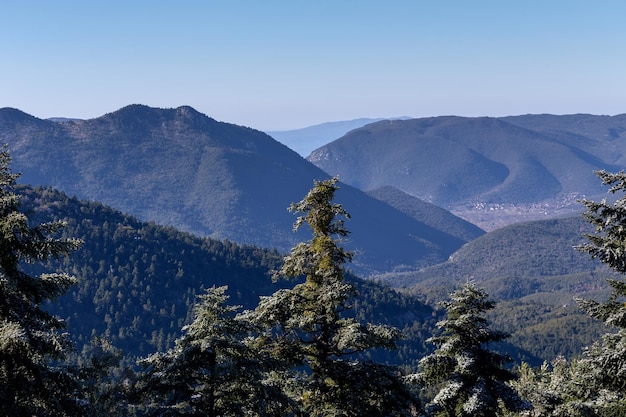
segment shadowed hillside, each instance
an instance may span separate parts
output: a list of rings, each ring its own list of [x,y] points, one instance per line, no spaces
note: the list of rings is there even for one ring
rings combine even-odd
[[[478,227],[454,215],[448,211],[432,204],[411,196],[391,186],[384,186],[367,192],[367,194],[384,202],[397,209],[403,213],[437,229],[468,242],[482,236],[485,232]]]
[[[272,282],[271,273],[280,266],[283,257],[276,252],[252,246],[241,246],[230,242],[198,237],[172,228],[143,222],[98,203],[77,200],[55,190],[21,186],[19,190],[23,209],[35,223],[63,219],[68,225],[63,231],[64,236],[83,239],[85,245],[59,262],[49,262],[43,270],[57,269],[75,275],[79,282],[67,295],[47,306],[55,314],[66,319],[69,331],[81,350],[94,335],[104,336],[130,356],[142,355],[170,347],[184,325],[192,320],[191,307],[198,302],[197,296],[209,287],[228,285],[229,303],[248,309],[255,308],[261,295],[269,295],[278,289],[294,285],[293,281]],[[348,276],[358,289],[360,297],[352,312],[359,319],[393,325],[403,329],[407,338],[402,344],[401,353],[391,352],[389,358],[397,363],[410,363],[417,360],[425,350],[424,336],[432,326],[432,309],[412,297],[401,295],[386,287]]]

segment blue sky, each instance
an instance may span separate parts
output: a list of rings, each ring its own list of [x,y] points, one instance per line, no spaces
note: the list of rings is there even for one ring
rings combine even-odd
[[[573,113],[613,114],[626,113],[626,1],[527,0],[523,1],[370,0],[264,1],[253,0],[195,1],[60,1],[0,0],[0,107],[14,107],[41,118],[60,116],[91,119],[133,103],[170,108],[187,104],[216,119],[264,130],[297,128],[324,122],[369,117],[460,115],[467,116],[499,116],[532,113],[568,114]]]

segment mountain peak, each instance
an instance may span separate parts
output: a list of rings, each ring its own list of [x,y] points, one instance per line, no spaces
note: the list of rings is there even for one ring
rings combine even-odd
[[[0,108],[0,123],[21,123],[26,121],[31,122],[45,122],[45,121],[36,117],[26,113],[18,109],[9,107]]]
[[[191,107],[186,105],[175,108],[162,108],[152,107],[141,104],[132,104],[96,119],[103,119],[116,122],[130,128],[142,126],[145,127],[156,128],[164,124],[173,123],[179,128],[188,128],[190,127],[202,129],[211,124],[217,123],[215,120]]]
[[[185,106],[180,106],[174,110],[176,110],[176,115],[178,116],[189,117],[189,118],[196,117],[207,117],[207,116],[197,111],[197,110],[190,106],[184,105]]]

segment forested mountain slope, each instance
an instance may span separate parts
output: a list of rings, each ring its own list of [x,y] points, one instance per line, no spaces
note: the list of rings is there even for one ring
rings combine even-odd
[[[575,250],[574,246],[586,242],[582,234],[592,232],[591,226],[580,216],[519,223],[489,233],[465,245],[444,263],[415,272],[380,276],[381,280],[397,286],[403,286],[408,293],[420,295],[425,301],[432,303],[443,298],[461,283],[473,279],[498,302],[491,318],[501,328],[512,333],[511,343],[534,354],[538,357],[546,359],[562,354],[570,358],[577,355],[606,329],[601,322],[593,320],[576,305],[575,297],[590,298],[602,300],[607,297],[609,288],[604,279],[615,276],[606,266]]]
[[[591,226],[586,223],[583,217],[578,216],[518,223],[488,233],[468,243],[452,255],[446,262],[415,272],[403,274],[403,279],[399,275],[394,280],[395,285],[414,285],[426,280],[438,277],[446,277],[452,280],[474,279],[481,283],[492,279],[511,276],[527,279],[534,277],[545,277],[592,271],[602,267],[601,263],[575,250],[574,246],[585,242],[584,234],[592,231]],[[521,297],[521,293],[516,293],[510,288],[514,297]]]
[[[213,286],[229,285],[230,303],[253,309],[259,297],[291,284],[282,280],[273,284],[269,273],[280,265],[282,256],[274,251],[196,236],[152,223],[145,223],[95,202],[80,201],[52,189],[23,187],[20,191],[24,208],[37,221],[64,219],[68,222],[64,235],[84,239],[84,246],[62,262],[50,266],[77,275],[80,284],[65,297],[48,307],[67,320],[68,326],[80,349],[94,335],[104,335],[130,355],[142,355],[169,346],[190,318],[189,309],[203,289]],[[414,365],[430,347],[425,341],[431,334],[435,321],[441,316],[432,308],[467,279],[474,279],[498,301],[492,319],[496,327],[513,333],[508,349],[515,358],[537,364],[561,354],[575,356],[605,329],[580,311],[573,302],[572,295],[602,297],[607,292],[603,280],[609,273],[580,254],[570,254],[571,245],[581,241],[579,233],[587,229],[579,218],[521,224],[497,233],[490,233],[468,244],[444,264],[426,269],[418,275],[404,274],[377,277],[384,281],[405,286],[401,293],[372,282],[350,278],[357,286],[361,297],[355,308],[356,317],[376,323],[387,323],[401,328],[407,337],[399,351],[385,356],[385,360]]]
[[[195,234],[288,251],[301,237],[292,233],[294,216],[286,210],[288,206],[302,197],[317,180],[328,178],[327,174],[266,134],[252,129],[216,121],[188,107],[173,109],[159,109],[138,105],[132,105],[95,119],[68,121],[61,123],[38,119],[15,109],[0,109],[0,141],[8,143],[15,171],[23,173],[20,182],[36,185],[49,185],[81,198],[102,202],[144,220],[153,221]],[[364,275],[392,270],[398,266],[419,267],[441,261],[462,245],[464,241],[414,219],[344,183],[337,195],[349,212],[356,212],[350,224],[351,235],[344,246],[359,253],[352,268]]]
[[[614,116],[582,114],[565,115],[560,116],[545,114],[533,115],[512,116],[501,118],[509,123],[549,135],[565,144],[573,145],[606,162],[620,166],[626,166],[626,141],[623,140],[626,133],[626,113]]]
[[[142,355],[171,346],[174,339],[179,336],[181,327],[190,322],[192,305],[198,301],[196,297],[212,286],[228,285],[231,304],[250,309],[255,307],[261,295],[269,295],[278,289],[294,284],[286,281],[272,282],[270,273],[281,265],[282,256],[274,251],[196,236],[171,228],[143,222],[98,203],[78,200],[52,189],[21,187],[19,191],[23,208],[35,223],[56,219],[68,221],[63,235],[82,239],[85,245],[70,256],[46,266],[73,274],[79,279],[79,284],[64,297],[48,306],[51,311],[67,320],[68,330],[77,343],[79,352],[94,335],[104,336],[130,356]],[[407,337],[398,353],[389,354],[387,359],[399,363],[411,363],[419,359],[426,348],[425,339],[433,324],[433,309],[413,297],[401,295],[381,285],[351,277],[361,295],[353,313],[359,318],[373,322],[391,324],[404,330]]]

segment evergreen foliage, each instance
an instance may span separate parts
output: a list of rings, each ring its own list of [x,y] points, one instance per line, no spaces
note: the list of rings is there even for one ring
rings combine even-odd
[[[278,289],[292,286],[293,282],[281,280],[273,284],[270,271],[278,269],[282,258],[277,251],[195,236],[175,229],[141,221],[95,202],[81,201],[49,188],[17,187],[24,209],[39,221],[64,220],[68,226],[61,231],[63,236],[77,236],[85,242],[71,257],[49,263],[49,270],[70,271],[80,281],[66,295],[45,306],[47,310],[66,319],[67,326],[79,352],[90,349],[93,335],[102,336],[125,354],[123,362],[134,365],[136,358],[171,348],[181,334],[180,329],[193,320],[192,309],[197,296],[212,286],[227,286],[231,302],[242,305],[246,309],[255,309],[261,295],[269,295]],[[415,297],[399,293],[391,288],[347,274],[346,279],[358,290],[359,296],[349,312],[358,321],[390,325],[400,328],[406,337],[398,342],[399,351],[378,350],[367,353],[369,357],[382,362],[413,365],[428,348],[425,341],[434,325],[433,309]],[[30,271],[36,265],[26,265]]]
[[[357,294],[354,287],[344,280],[343,264],[353,256],[340,246],[340,239],[349,235],[343,220],[350,217],[340,204],[333,203],[337,178],[324,181],[316,181],[314,187],[300,202],[291,205],[291,211],[302,213],[295,222],[294,230],[307,223],[313,234],[311,241],[299,243],[285,259],[275,278],[284,277],[290,279],[305,277],[305,281],[297,284],[291,289],[280,290],[268,297],[263,297],[255,311],[250,313],[251,319],[267,329],[259,338],[280,362],[290,365],[286,372],[280,375],[285,389],[308,416],[395,416],[408,415],[417,405],[417,400],[402,382],[396,368],[361,359],[356,356],[375,348],[394,348],[400,332],[393,327],[360,322],[347,315]]]
[[[487,299],[487,293],[472,282],[468,282],[451,294],[451,300],[440,303],[447,310],[447,318],[439,322],[436,326],[444,332],[428,339],[437,346],[436,351],[420,360],[420,373],[409,378],[430,387],[436,387],[439,391],[427,405],[427,414],[444,417],[467,416],[481,416],[488,417],[502,415],[505,410],[518,411],[528,408],[528,404],[506,383],[515,379],[515,375],[504,366],[511,358],[486,348],[488,344],[506,339],[508,334],[490,329],[485,314],[494,307],[494,303]]]
[[[114,417],[112,416],[126,417],[130,415],[129,401],[132,391],[132,382],[136,379],[134,370],[124,366],[124,352],[114,346],[105,338],[94,336],[89,345],[84,346],[81,353],[75,357],[70,357],[70,362],[79,381],[80,385],[77,395],[83,403],[85,411],[84,415]]]
[[[11,159],[5,147],[0,152],[0,408],[3,415],[63,416],[76,412],[79,406],[71,394],[76,388],[76,382],[72,375],[57,363],[66,357],[71,348],[71,343],[65,329],[65,322],[42,309],[43,304],[60,296],[76,283],[76,279],[65,273],[45,273],[34,275],[23,272],[23,263],[41,263],[50,258],[61,258],[80,246],[79,240],[52,237],[65,225],[61,222],[46,223],[33,226],[29,223],[29,219],[20,209],[18,196],[14,190],[17,174],[12,173],[9,166]]]
[[[175,229],[141,221],[95,202],[79,201],[53,189],[20,187],[19,191],[26,210],[42,221],[61,219],[67,222],[67,227],[62,231],[64,236],[77,236],[86,243],[69,258],[50,262],[49,267],[54,270],[67,270],[79,278],[79,283],[70,289],[67,295],[45,306],[49,311],[66,318],[67,325],[79,351],[90,345],[93,334],[104,337],[131,358],[142,357],[154,352],[169,349],[180,335],[180,329],[194,319],[192,311],[197,296],[212,286],[227,286],[234,303],[253,308],[260,294],[269,294],[277,287],[272,284],[268,270],[276,268],[281,258],[276,251],[194,236]]]
[[[584,417],[599,416],[594,411],[592,405],[582,400],[585,396],[586,385],[576,361],[570,363],[562,356],[558,356],[549,365],[547,361],[537,368],[533,368],[524,363],[519,367],[520,378],[510,383],[513,387],[533,404],[532,414],[522,414],[536,417],[550,416],[557,417]]]
[[[506,342],[515,346],[515,351],[509,350],[510,356],[535,366],[540,366],[545,360],[551,361],[559,354],[571,359],[581,355],[585,347],[591,344],[605,332],[604,325],[590,317],[573,302],[574,297],[603,298],[610,294],[606,278],[618,275],[596,259],[591,259],[573,248],[585,242],[585,238],[581,234],[593,231],[592,226],[585,222],[581,215],[563,218],[520,223],[495,230],[465,245],[446,262],[414,273],[399,274],[384,281],[408,286],[403,292],[417,295],[428,304],[434,304],[448,296],[460,282],[473,278],[498,304],[487,314],[494,326],[511,334]]]
[[[597,258],[601,261],[620,273],[626,273],[626,227],[626,196],[616,200],[614,204],[608,204],[606,198],[599,202],[587,200],[581,202],[588,209],[584,216],[587,221],[595,227],[595,234],[586,234],[589,243],[578,246],[580,250],[590,254],[592,258]],[[609,192],[613,194],[626,191],[626,172],[612,173],[597,170],[596,174],[601,180],[603,185],[611,185]]]
[[[263,381],[263,370],[273,364],[263,362],[262,357],[246,341],[253,329],[250,322],[235,315],[239,307],[227,305],[226,287],[211,287],[200,298],[200,302],[194,308],[195,320],[183,328],[184,334],[177,340],[174,347],[163,353],[156,353],[140,361],[146,371],[140,383],[142,404],[147,407],[149,416],[258,416],[285,415],[289,403],[277,388]]]
[[[578,300],[580,305],[590,316],[603,321],[605,325],[617,330],[604,335],[601,340],[590,346],[579,363],[579,372],[584,378],[585,385],[588,389],[583,399],[593,404],[593,408],[604,414],[623,415],[626,411],[626,398],[623,393],[626,388],[626,295],[626,281],[622,278],[608,280],[612,293],[604,303],[593,300]],[[626,196],[621,196],[612,204],[607,203],[606,198],[599,202],[586,200],[582,201],[588,211],[583,215],[595,228],[595,233],[586,235],[590,243],[578,246],[580,250],[589,254],[593,258],[597,258],[615,271],[623,275],[626,271]],[[604,185],[610,185],[609,193],[626,193],[626,175],[624,171],[613,173],[599,171],[595,172]]]

